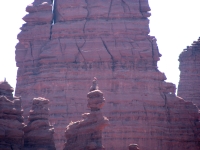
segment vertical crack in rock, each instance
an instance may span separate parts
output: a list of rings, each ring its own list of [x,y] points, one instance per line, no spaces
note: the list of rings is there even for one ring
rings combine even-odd
[[[151,41],[147,36],[147,38],[151,45],[152,51],[152,60],[153,58],[152,63],[153,66],[157,66],[156,62],[155,64],[154,55],[154,50],[153,41]]]
[[[56,11],[55,13],[56,7],[56,0],[52,0],[52,18],[50,30],[50,35],[49,40],[53,39],[52,38],[52,30],[54,23],[55,25],[56,19]]]
[[[100,37],[104,46],[106,50],[110,56],[112,60],[113,62],[114,60],[114,58],[110,52],[105,42],[102,37]]]
[[[112,69],[114,72],[115,67],[115,63],[114,58],[110,52],[105,42],[102,37],[100,37],[103,44],[106,50],[110,56],[112,60]]]
[[[86,20],[84,24],[83,31],[83,33],[85,33],[85,29],[87,21],[88,21],[89,15],[89,11],[88,4],[89,6],[88,1],[89,0],[85,0],[86,6],[87,4],[86,8],[87,12],[87,15],[85,19]]]
[[[129,5],[123,0],[122,1],[122,5],[125,13],[126,11],[125,5],[126,7],[127,5],[127,7],[129,11],[130,12],[131,12],[130,9]]]
[[[142,12],[141,4],[141,0],[137,0],[139,1],[139,9],[142,16],[145,17]]]
[[[75,42],[78,50],[82,57],[83,57],[85,63],[86,61],[84,55],[82,53],[80,47],[81,49],[84,45],[86,41],[85,41],[81,47],[78,46],[76,39],[75,38]],[[77,55],[77,57],[78,57],[78,56]],[[77,58],[76,57],[76,59],[77,59]]]
[[[60,50],[62,54],[63,57],[64,55],[62,47],[60,40],[60,38],[58,38],[60,49]]]
[[[30,49],[31,53],[29,54],[31,54],[33,65],[34,63],[34,59],[33,54],[32,50],[33,52],[32,47],[32,43],[30,41],[29,45],[30,43]]]
[[[171,123],[170,111],[167,103],[167,97],[165,93],[162,94],[164,94],[165,106],[164,106],[166,110],[167,120],[167,121],[170,125]]]
[[[108,19],[110,14],[113,1],[114,0],[111,0],[110,3],[108,14]]]

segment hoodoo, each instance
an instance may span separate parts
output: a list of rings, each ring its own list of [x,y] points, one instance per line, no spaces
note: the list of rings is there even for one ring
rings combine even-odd
[[[21,108],[21,102],[20,98],[14,97],[13,98],[12,91],[13,93],[13,88],[9,85],[7,81],[0,81],[0,150],[22,150],[23,148],[23,138],[24,134],[23,129],[24,126],[23,119],[22,115],[23,111]]]
[[[30,111],[29,119],[29,123],[24,127],[24,149],[22,150],[41,150],[56,150],[53,137],[54,129],[50,124],[48,120],[49,115],[49,111],[48,106],[49,100],[40,97],[38,98],[34,98],[32,102],[32,108]]]
[[[90,113],[86,113],[82,114],[83,119],[79,121],[73,122],[72,122],[68,125],[66,130],[65,133],[65,137],[67,138],[67,142],[65,144],[64,150],[104,150],[104,146],[102,144],[102,131],[108,124],[108,119],[104,116],[102,114],[101,109],[103,106],[105,102],[105,100],[103,96],[103,93],[99,90],[97,88],[96,77],[93,81],[93,85],[91,86],[90,91],[87,95],[88,99],[88,107],[91,111]]]
[[[156,42],[156,38],[149,35],[149,23],[150,9],[147,0],[55,0],[53,4],[51,0],[36,0],[25,9],[29,12],[23,19],[27,22],[22,27],[21,32],[18,36],[19,42],[16,47],[16,62],[19,67],[17,77],[16,95],[21,97],[26,122],[31,105],[31,99],[39,95],[50,100],[50,122],[54,123],[55,132],[54,137],[57,150],[62,150],[65,140],[64,135],[65,125],[81,119],[81,114],[88,111],[83,98],[88,91],[90,79],[95,76],[97,77],[101,88],[107,100],[107,102],[102,110],[109,119],[110,124],[103,132],[103,144],[107,150],[113,149],[118,150],[126,149],[129,144],[133,142],[138,144],[142,150],[173,150],[189,148],[193,150],[198,150],[198,138],[199,132],[198,127],[199,117],[198,108],[190,102],[186,102],[175,95],[175,85],[171,83],[167,83],[165,75],[158,70],[157,65],[160,55]]]

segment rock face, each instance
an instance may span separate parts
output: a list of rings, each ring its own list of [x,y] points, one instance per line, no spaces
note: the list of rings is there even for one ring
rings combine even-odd
[[[23,127],[24,127],[22,114],[23,112],[21,108],[21,102],[19,98],[15,97],[12,96],[13,88],[7,83],[9,82],[3,81],[5,82],[0,82],[0,149],[3,150],[22,150],[23,146],[23,135],[24,137]]]
[[[88,107],[91,111],[90,113],[86,113],[82,114],[82,115],[84,119],[79,121],[73,122],[72,122],[68,125],[66,130],[65,133],[65,137],[67,138],[67,142],[65,143],[64,150],[104,150],[104,148],[102,144],[102,131],[108,124],[108,119],[102,115],[101,110],[100,110],[103,106],[105,102],[105,100],[103,96],[103,94],[100,90],[96,90],[96,80],[94,80],[93,83],[91,91],[87,94],[88,100]]]
[[[54,137],[57,150],[62,150],[65,140],[63,132],[66,125],[72,121],[80,120],[82,113],[86,112],[87,108],[83,99],[88,90],[90,78],[97,76],[102,91],[107,99],[107,102],[102,110],[110,121],[110,126],[105,128],[103,135],[103,145],[109,150],[113,149],[118,150],[127,149],[127,145],[133,142],[137,143],[141,149],[149,150],[168,149],[174,150],[181,149],[188,147],[194,150],[198,149],[197,142],[198,133],[197,126],[199,116],[197,108],[193,104],[175,96],[175,85],[164,81],[166,76],[157,69],[157,62],[160,56],[155,38],[149,35],[149,22],[148,18],[150,9],[147,0],[55,0],[53,8],[53,15],[49,17],[51,1],[41,1],[37,0],[26,10],[30,12],[25,18],[26,24],[22,26],[22,31],[18,36],[19,42],[16,47],[16,60],[18,68],[17,78],[16,95],[22,97],[25,119],[27,118],[31,105],[30,100],[38,95],[50,99],[50,121],[54,123],[55,131]],[[49,21],[52,16],[53,20]],[[38,15],[40,13],[46,15]]]
[[[56,150],[53,138],[54,129],[50,124],[48,120],[49,115],[49,111],[48,106],[49,100],[40,97],[38,98],[34,98],[33,101],[32,108],[30,111],[29,121],[30,121],[24,128],[24,150],[34,150],[38,149],[47,150]]]
[[[179,69],[180,67],[180,80],[178,88],[178,95],[184,98],[185,100],[190,101],[197,105],[200,108],[200,67],[200,37],[197,42],[196,40],[192,45],[193,46],[189,46],[180,54],[179,58],[180,64]]]

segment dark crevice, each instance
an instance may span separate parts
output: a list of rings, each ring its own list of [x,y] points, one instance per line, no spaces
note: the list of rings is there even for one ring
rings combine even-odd
[[[108,19],[109,17],[110,14],[113,1],[114,0],[111,0],[108,13]]]
[[[141,0],[139,0],[139,7],[141,15],[144,17],[143,13],[142,12],[141,4]]]
[[[56,19],[56,14],[55,9],[56,11],[55,7],[56,9],[56,0],[52,0],[52,15],[53,15],[50,29],[50,35],[49,40],[53,39],[52,38],[52,30],[54,23],[55,25]]]
[[[153,41],[151,41],[147,36],[147,38],[151,45],[152,49],[152,58],[153,60],[152,65],[155,67],[157,67],[157,64],[154,59],[154,49],[153,44],[154,46]]]
[[[86,62],[85,58],[81,51],[81,50],[76,41],[76,38],[75,41],[77,48],[79,52],[78,54],[79,54],[83,57],[84,61],[85,62]],[[81,48],[83,47],[85,43],[84,42]],[[78,55],[77,56],[78,58]],[[77,59],[77,58],[76,57],[76,59]]]
[[[103,37],[100,37],[105,48],[111,57],[111,58],[114,62],[114,59],[107,46],[105,42],[102,38]]]
[[[63,51],[60,40],[60,38],[58,38],[60,49],[63,56],[64,56]]]
[[[105,42],[102,37],[100,37],[103,44],[106,50],[110,56],[112,60],[112,69],[114,72],[115,68],[115,63],[114,58],[110,52]]]
[[[34,59],[33,54],[32,43],[30,41],[30,47],[31,55],[33,63],[34,65]]]
[[[83,33],[85,33],[85,29],[87,21],[88,21],[89,15],[88,0],[85,0],[86,5],[87,4],[86,8],[87,12],[87,15],[85,21],[86,19],[83,29]]]
[[[165,105],[164,106],[166,110],[167,120],[168,124],[169,123],[171,122],[170,113],[169,107],[167,105],[167,98],[166,94],[162,93],[164,94]]]
[[[122,4],[124,11],[124,13],[126,9],[123,7],[127,6],[127,7],[129,11],[129,13],[130,11],[131,13],[130,8],[127,3],[123,0],[122,0]]]

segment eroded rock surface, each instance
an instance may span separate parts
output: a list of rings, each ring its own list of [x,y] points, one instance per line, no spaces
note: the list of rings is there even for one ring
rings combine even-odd
[[[108,119],[104,116],[102,114],[101,109],[105,102],[105,98],[104,100],[103,93],[99,90],[97,90],[96,80],[93,81],[92,90],[90,87],[90,91],[87,95],[88,99],[88,107],[91,111],[90,113],[86,113],[82,114],[83,119],[79,121],[73,122],[72,122],[68,125],[66,130],[65,133],[65,137],[67,138],[67,142],[65,143],[64,150],[104,150],[104,148],[102,144],[102,131],[108,124]]]
[[[29,122],[24,128],[24,150],[34,150],[38,149],[47,150],[56,150],[55,147],[53,136],[54,130],[53,126],[51,126],[48,119],[49,115],[49,110],[48,106],[49,100],[40,97],[38,98],[34,98],[32,102],[32,108],[30,111]]]
[[[22,150],[23,148],[23,138],[24,134],[23,129],[24,126],[23,119],[22,115],[23,111],[21,108],[21,102],[19,98],[15,97],[12,96],[13,89],[6,81],[2,81],[1,83],[0,81],[0,149],[3,150]]]
[[[192,45],[193,46],[189,46],[180,54],[179,58],[180,64],[179,68],[180,70],[180,80],[178,88],[178,95],[184,98],[185,100],[190,101],[197,105],[200,109],[200,39],[199,37],[198,41],[194,41]]]
[[[26,23],[22,28],[22,32],[18,35],[19,43],[16,47],[16,60],[18,68],[16,95],[21,95],[26,119],[32,103],[29,100],[39,95],[50,99],[50,121],[54,123],[55,131],[54,137],[57,150],[62,150],[65,140],[63,132],[67,123],[81,119],[81,114],[87,111],[83,97],[88,90],[90,79],[95,76],[98,78],[101,89],[107,99],[107,102],[102,110],[110,121],[110,126],[105,128],[103,135],[103,143],[106,148],[118,150],[127,149],[127,145],[133,142],[137,143],[141,148],[146,150],[159,149],[165,150],[170,149],[175,150],[189,147],[195,150],[197,149],[197,135],[198,109],[191,103],[185,101],[175,96],[175,84],[165,82],[166,76],[157,69],[157,62],[160,56],[155,37],[149,36],[149,23],[150,9],[147,0],[56,0],[53,9],[53,24],[51,24],[49,15],[37,15],[38,12],[52,11],[48,8],[41,6],[37,13],[33,11],[29,11],[30,17],[25,18]],[[51,1],[38,1],[33,5],[38,7],[46,2],[45,5],[52,6]],[[45,18],[43,22],[41,17]]]

